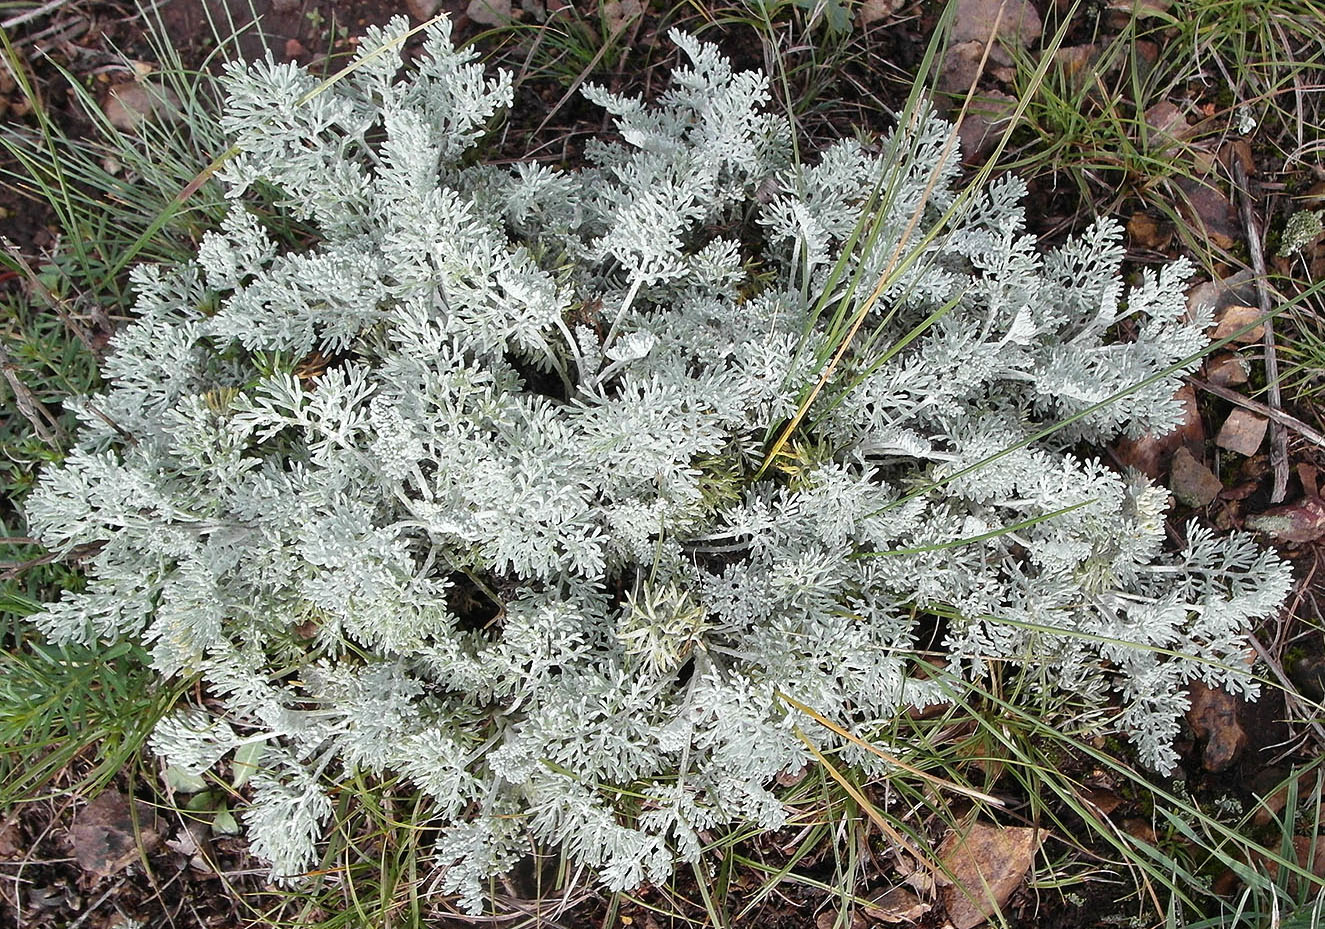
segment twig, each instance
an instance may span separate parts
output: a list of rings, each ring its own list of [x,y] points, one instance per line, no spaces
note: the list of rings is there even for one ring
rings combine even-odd
[[[1255,634],[1249,634],[1248,638],[1259,658],[1263,660],[1280,684],[1287,705],[1294,705],[1306,701],[1283,669],[1280,663],[1268,651]],[[1304,707],[1298,706],[1303,712],[1303,716],[1307,721],[1308,725],[1322,741],[1325,741],[1325,727],[1319,722],[1312,718],[1312,713]]]
[[[45,4],[36,8],[18,14],[0,23],[0,28],[9,30],[53,11],[66,4],[70,0],[50,0]]]
[[[1282,409],[1276,347],[1270,298],[1266,284],[1267,273],[1261,239],[1261,232],[1254,215],[1248,179],[1240,160],[1235,154],[1231,159],[1235,183],[1238,189],[1242,216],[1254,274],[1260,310],[1264,318],[1264,355],[1269,407],[1277,411]],[[1286,435],[1279,420],[1271,418],[1270,430],[1271,446],[1270,458],[1273,467],[1274,479],[1270,502],[1276,504],[1285,500],[1289,469]]]
[[[13,261],[27,278],[33,289],[60,318],[68,330],[82,343],[89,353],[96,357],[98,352],[88,332],[73,316],[66,307],[66,301],[57,295],[43,282],[17,247],[7,239],[4,239],[5,249]]]
[[[114,893],[120,890],[126,882],[128,878],[122,878],[111,886],[92,903],[85,908],[81,916],[68,925],[67,929],[78,929],[94,914],[104,901]]]
[[[39,437],[50,446],[58,447],[59,423],[49,410],[27,387],[19,377],[17,367],[4,345],[0,343],[0,370],[15,396],[15,404],[19,411],[30,423]]]
[[[20,562],[0,562],[0,582],[11,580],[18,577],[29,569],[40,565],[63,561],[77,562],[97,553],[105,543],[98,541],[78,546],[66,552],[52,551],[32,559]]]
[[[1272,423],[1291,429],[1318,446],[1325,447],[1325,436],[1295,417],[1283,411],[1243,396],[1228,388],[1219,385],[1208,383],[1194,377],[1187,377],[1187,382],[1198,388],[1266,417]]]

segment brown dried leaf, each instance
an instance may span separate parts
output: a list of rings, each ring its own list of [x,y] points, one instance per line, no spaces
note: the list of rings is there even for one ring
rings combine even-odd
[[[939,855],[953,878],[941,893],[949,920],[959,929],[974,929],[1003,907],[1025,877],[1041,840],[1038,830],[1027,827],[999,827],[975,823],[963,834],[951,832],[939,848]]]
[[[0,823],[0,861],[15,861],[20,857],[23,851],[23,841],[18,821],[16,817]]]
[[[1174,454],[1171,464],[1169,487],[1178,501],[1190,507],[1197,508],[1210,504],[1223,489],[1223,485],[1210,469],[1196,459],[1187,448],[1182,447]]]
[[[1244,409],[1239,408],[1232,411],[1221,428],[1215,440],[1217,445],[1247,457],[1255,455],[1262,443],[1268,427],[1268,419]]]
[[[1313,874],[1318,878],[1325,878],[1325,836],[1294,836],[1292,840],[1294,856],[1298,865]],[[1285,883],[1285,891],[1291,895],[1297,895],[1300,882],[1296,875],[1290,874]],[[1279,865],[1276,861],[1266,858],[1265,867],[1272,880],[1278,880]]]
[[[1222,249],[1231,249],[1242,232],[1232,202],[1209,181],[1191,180],[1181,178],[1176,181],[1186,200],[1180,205],[1186,217],[1196,230],[1202,232],[1212,245]]]
[[[1137,211],[1129,220],[1126,227],[1130,244],[1135,248],[1163,252],[1167,250],[1173,238],[1173,229],[1145,212]]]
[[[1190,137],[1193,130],[1181,108],[1168,99],[1155,104],[1145,111],[1144,117],[1146,123],[1151,130],[1151,145],[1157,150]]]
[[[1186,714],[1186,718],[1197,737],[1205,742],[1202,754],[1202,767],[1211,773],[1225,770],[1237,760],[1246,745],[1247,735],[1239,720],[1241,701],[1222,690],[1209,688],[1197,680],[1189,685],[1190,706]]]
[[[1094,789],[1083,793],[1082,798],[1094,811],[1103,816],[1107,816],[1120,806],[1124,802],[1114,791],[1107,789]]]
[[[1261,514],[1251,516],[1246,521],[1246,526],[1256,531],[1267,533],[1280,541],[1299,544],[1313,542],[1325,536],[1325,504],[1320,497],[1305,497],[1296,503],[1270,509]]]
[[[103,104],[103,111],[108,121],[119,130],[129,132],[135,131],[146,120],[153,117],[171,121],[180,115],[179,99],[170,89],[135,81],[112,85]]]
[[[154,850],[161,843],[163,826],[151,805],[134,799],[132,812],[129,798],[110,789],[102,793],[78,814],[71,829],[75,857],[80,867],[101,877],[114,874],[139,858],[140,854]]]

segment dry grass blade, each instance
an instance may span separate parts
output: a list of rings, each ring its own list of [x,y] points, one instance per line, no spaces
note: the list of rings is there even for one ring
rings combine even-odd
[[[866,814],[872,822],[900,848],[904,850],[932,873],[940,873],[943,868],[918,849],[890,823],[886,819],[861,791],[840,771],[827,758],[800,729],[795,727],[796,734],[819,763],[835,782],[844,789]]]
[[[910,764],[856,736],[848,730],[830,720],[810,707],[785,694],[778,692],[777,696],[792,707],[806,714],[825,727],[842,737],[877,756],[888,763],[933,785],[1001,808],[1005,806],[1004,801],[996,797],[934,775]]]
[[[954,149],[960,141],[959,129],[974,98],[980,74],[984,71],[1001,23],[1006,1],[1000,7],[960,112],[937,159],[921,196],[875,285],[855,313],[855,317],[822,373],[767,452],[759,472],[761,477],[773,461],[777,459],[823,389],[830,381],[868,315],[884,292],[893,281],[913,236]],[[918,108],[912,111],[912,119],[920,113]]]
[[[1271,303],[1265,282],[1267,273],[1263,252],[1259,225],[1255,218],[1247,176],[1240,159],[1233,158],[1233,169],[1235,185],[1239,193],[1241,212],[1255,277],[1259,306],[1265,318],[1263,342],[1265,370],[1270,409],[1281,410],[1282,404],[1278,364]],[[1271,436],[1271,460],[1274,476],[1273,488],[1270,499],[1273,504],[1285,500],[1289,469],[1286,435],[1281,422],[1272,417],[1270,426]]]

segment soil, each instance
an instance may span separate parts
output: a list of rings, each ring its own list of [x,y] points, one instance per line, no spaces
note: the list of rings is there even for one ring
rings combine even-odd
[[[91,867],[77,827],[88,806],[81,798],[30,802],[0,824],[0,923],[22,929],[107,929],[259,926],[279,899],[240,839],[216,835],[182,818],[162,819],[157,841],[134,848],[135,854],[114,871]],[[60,74],[63,68],[101,96],[131,60],[150,60],[152,50],[140,15],[120,3],[74,1],[10,30],[17,57],[51,117],[75,138],[91,130]],[[877,102],[900,107],[933,29],[936,5],[905,7],[863,33],[858,53],[828,79],[816,73],[806,53],[793,52],[794,81],[823,80],[819,101],[802,119],[802,129],[811,141],[838,137],[859,128],[875,134],[888,128]],[[1252,790],[1271,783],[1311,752],[1276,691],[1258,703],[1233,702],[1223,718],[1239,725],[1246,741],[1231,763],[1213,772],[1205,761],[1212,734],[1194,727],[1183,737],[1183,787],[1199,800],[1254,804]],[[376,0],[258,0],[252,5],[262,28],[244,31],[238,47],[247,58],[265,54],[329,72],[368,27],[409,12],[410,4]],[[569,92],[567,80],[521,83],[496,158],[538,157],[558,164],[578,162],[585,139],[604,131],[602,113]],[[161,8],[163,24],[184,60],[198,67],[216,66],[209,22],[229,18],[239,27],[252,22],[249,0],[172,0]],[[658,67],[674,53],[660,36],[673,21],[650,10],[631,30],[630,41],[609,70],[594,77],[620,92],[657,92]],[[1276,656],[1322,654],[1322,641],[1308,621],[1320,615],[1311,590],[1321,550],[1313,543],[1283,547],[1305,582],[1296,600],[1297,619],[1259,631]],[[1115,906],[1108,885],[1089,885],[1079,906],[1022,891],[1009,902],[1018,926],[1074,927],[1095,926]],[[60,235],[55,216],[10,182],[0,186],[0,233],[27,255],[38,256],[52,249]],[[742,925],[764,929],[809,929],[833,913],[832,902],[803,884],[786,883],[755,906]],[[657,929],[682,923],[661,918],[651,909],[678,910],[701,925],[706,918],[699,901],[693,875],[682,872],[673,889],[647,889],[617,911],[615,925]],[[1190,516],[1227,530],[1266,506],[1267,465],[1223,482],[1252,489],[1200,509],[1174,512],[1175,533]],[[1044,177],[1032,182],[1030,229],[1054,239],[1082,223],[1080,196]],[[1124,201],[1122,218],[1149,217],[1131,231],[1132,259],[1143,265],[1180,255],[1182,243],[1166,220],[1150,216],[1143,202]],[[575,929],[608,926],[605,900],[594,893],[568,911],[545,913],[537,924]],[[763,49],[748,31],[709,32],[739,68],[764,67]],[[8,127],[37,129],[21,85],[0,79],[0,120]],[[743,853],[776,868],[786,862],[791,836],[774,834],[745,843]],[[447,0],[459,40],[482,38],[486,27],[468,20],[463,3]],[[1201,401],[1205,435],[1212,435],[1232,406],[1208,396]],[[1135,798],[1117,796],[1115,820],[1143,824],[1149,813]],[[1319,448],[1294,439],[1292,464],[1325,469]],[[124,796],[151,802],[154,792],[125,775],[114,786]],[[1072,41],[1088,41],[1100,26],[1096,10],[1074,24]],[[806,877],[831,881],[832,860],[800,862]],[[517,70],[527,50],[509,42],[494,52]],[[428,926],[470,926],[476,922],[435,911]],[[757,890],[736,885],[727,896],[736,912]],[[1062,759],[1065,768],[1092,777],[1088,759]],[[11,157],[0,153],[0,171],[12,176],[20,169]],[[526,895],[517,873],[507,888],[514,901]],[[919,920],[922,927],[942,925],[936,909]],[[1304,479],[1294,472],[1293,493],[1304,493]],[[882,869],[874,875],[881,891],[889,888]],[[1319,425],[1309,409],[1294,411]],[[1299,182],[1277,179],[1280,190]]]

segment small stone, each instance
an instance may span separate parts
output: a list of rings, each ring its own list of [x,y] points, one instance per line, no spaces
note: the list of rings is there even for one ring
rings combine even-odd
[[[958,127],[964,161],[975,164],[994,148],[1016,110],[1017,100],[1011,96],[997,91],[983,93],[973,99],[965,117]]]
[[[1225,353],[1206,360],[1205,365],[1205,378],[1210,384],[1226,387],[1240,386],[1249,382],[1249,363],[1240,356],[1232,353]]]
[[[1236,344],[1248,344],[1260,341],[1264,335],[1264,325],[1257,322],[1265,315],[1259,308],[1234,304],[1223,308],[1217,316],[1217,324],[1211,337],[1216,341],[1229,338]]]
[[[511,0],[470,0],[466,10],[466,14],[470,20],[478,24],[495,26],[509,24],[512,20],[512,5]]]
[[[938,89],[945,94],[964,96],[975,83],[980,73],[980,64],[983,58],[984,47],[983,43],[974,41],[951,44],[945,53],[938,80]]]
[[[406,6],[411,16],[418,21],[425,21],[431,19],[441,7],[441,0],[406,0]]]
[[[307,49],[297,38],[291,38],[286,41],[284,48],[285,57],[287,61],[295,61],[307,54]]]
[[[909,887],[899,886],[877,895],[864,906],[864,915],[870,920],[887,924],[917,924],[931,907],[922,901]]]
[[[1222,484],[1209,468],[1197,460],[1187,448],[1183,447],[1176,451],[1171,462],[1170,475],[1170,488],[1176,498],[1185,505],[1195,508],[1204,507],[1211,503],[1222,490]]]
[[[859,5],[858,21],[861,28],[865,28],[877,22],[883,21],[892,17],[902,5],[902,0],[865,0]]]
[[[622,31],[630,24],[643,15],[644,10],[640,0],[608,0],[603,6],[603,17],[609,28],[611,34],[616,34]]]
[[[998,22],[997,35],[1000,43],[1012,48],[1026,48],[1042,35],[1042,21],[1035,7],[1027,0],[958,0],[949,42],[954,43],[974,41],[984,45],[994,34],[995,21]]]
[[[1221,428],[1216,438],[1216,445],[1250,458],[1258,451],[1268,427],[1268,419],[1241,408],[1232,411]]]

